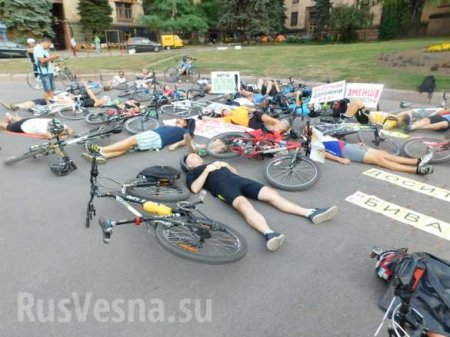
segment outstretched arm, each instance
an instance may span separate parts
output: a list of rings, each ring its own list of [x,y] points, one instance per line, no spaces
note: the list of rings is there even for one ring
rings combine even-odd
[[[325,158],[330,160],[333,161],[346,165],[350,164],[352,162],[347,158],[342,158],[334,155],[328,152],[325,152]]]

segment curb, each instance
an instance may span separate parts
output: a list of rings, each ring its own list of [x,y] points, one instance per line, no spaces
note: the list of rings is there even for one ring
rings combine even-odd
[[[442,103],[442,99],[444,92],[435,92],[430,102],[428,102],[427,94],[423,93],[421,95],[418,91],[396,89],[384,88],[381,99],[395,101],[405,101],[426,106],[438,106]],[[11,82],[25,82],[27,74],[0,73],[0,83]],[[98,80],[99,73],[91,74],[80,74],[77,76],[87,79]],[[309,86],[316,86],[326,84],[323,82],[315,82],[301,81],[294,79],[293,80],[298,83],[305,83]],[[116,72],[104,72],[106,73],[101,73],[102,77],[107,77],[102,80],[107,80],[116,74]],[[257,78],[250,76],[243,76],[240,78],[250,81],[255,81],[256,83]],[[155,75],[161,80],[164,78],[163,72]],[[126,76],[134,77],[136,73],[126,72]],[[283,81],[289,81],[289,79],[280,79]]]

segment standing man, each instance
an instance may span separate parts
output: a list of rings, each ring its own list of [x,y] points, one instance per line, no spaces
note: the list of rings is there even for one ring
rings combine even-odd
[[[99,37],[97,36],[99,35],[95,35],[94,40],[95,47],[96,49],[96,53],[100,53],[101,49],[100,41],[101,43],[101,41]]]
[[[44,38],[41,42],[35,46],[33,52],[37,69],[40,79],[42,83],[45,94],[44,98],[48,104],[53,97],[55,88],[54,79],[54,75],[51,63],[52,60],[59,58],[59,55],[50,55],[49,50],[51,46],[51,40],[48,38]]]
[[[75,39],[73,35],[71,39],[70,38],[70,43],[73,54],[73,56],[76,56],[77,46],[76,40]]]

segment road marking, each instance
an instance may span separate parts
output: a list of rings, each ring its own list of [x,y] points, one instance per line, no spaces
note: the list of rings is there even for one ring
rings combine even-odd
[[[379,169],[374,168],[363,172],[363,174],[380,180],[418,192],[444,201],[450,202],[450,191],[414,180],[409,178],[390,173]]]
[[[420,213],[394,204],[381,199],[374,195],[368,195],[362,192],[358,191],[347,197],[346,200],[347,201],[358,206],[372,211],[378,213],[395,220],[409,225],[439,237],[450,241],[450,224],[445,222]]]

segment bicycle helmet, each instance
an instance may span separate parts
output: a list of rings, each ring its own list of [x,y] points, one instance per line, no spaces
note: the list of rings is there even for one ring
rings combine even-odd
[[[50,165],[50,170],[55,174],[59,176],[64,176],[66,175],[77,168],[75,165],[71,160],[66,160],[62,159],[56,162],[52,162],[48,165]]]
[[[47,129],[51,134],[55,135],[59,134],[65,130],[65,127],[63,123],[57,119],[55,118],[48,122]]]
[[[386,250],[378,257],[378,261],[375,267],[375,270],[378,277],[388,282],[392,277],[395,271],[396,266],[397,266],[399,261],[402,259],[405,254],[400,250]]]

